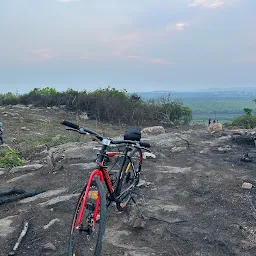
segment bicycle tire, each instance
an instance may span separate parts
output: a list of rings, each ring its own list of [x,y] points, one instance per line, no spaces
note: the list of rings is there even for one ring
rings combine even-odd
[[[131,195],[137,185],[138,185],[140,177],[140,173],[142,165],[142,153],[140,149],[134,148],[128,155],[124,167],[121,171],[119,176],[119,180],[117,184],[116,191],[116,196],[121,198],[116,202],[116,206],[119,211],[123,211],[124,210],[131,199]]]
[[[92,225],[91,220],[92,222],[92,213],[94,213],[93,204],[88,196],[87,200],[86,205],[83,216],[83,224],[85,224],[79,231],[76,225],[82,202],[86,191],[87,185],[84,188],[78,200],[73,217],[70,232],[68,246],[68,256],[73,256],[88,255],[99,256],[101,252],[102,248],[102,242],[105,231],[106,223],[106,197],[103,185],[100,181],[98,176],[95,177],[91,185],[90,191],[94,191],[95,194],[95,189],[97,189],[97,196],[100,196],[100,204],[99,209],[100,217],[95,224],[96,227],[95,230],[82,230],[82,228]],[[93,235],[96,240],[95,244],[91,239]],[[97,226],[98,228],[96,232]]]
[[[131,151],[130,158],[131,158],[134,165],[135,171],[138,175],[137,179],[136,180],[137,184],[136,182],[136,186],[139,182],[140,177],[140,173],[142,168],[143,155],[141,150],[135,148],[132,152]],[[139,155],[136,155],[137,154]]]

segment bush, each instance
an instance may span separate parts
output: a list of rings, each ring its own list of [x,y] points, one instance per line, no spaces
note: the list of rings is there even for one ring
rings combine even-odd
[[[19,98],[19,103],[27,105],[30,104],[32,104],[36,106],[46,107],[49,106],[60,105],[61,97],[62,95],[53,88],[46,87],[42,89],[38,88],[35,88],[27,94],[21,95]]]
[[[19,96],[10,92],[9,92],[5,94],[0,94],[0,105],[16,105],[18,103],[19,97]]]
[[[159,101],[154,101],[146,102],[141,99],[139,95],[135,94],[127,94],[127,90],[119,90],[110,87],[103,89],[99,89],[92,92],[81,91],[75,91],[71,88],[64,92],[58,92],[52,88],[47,87],[42,89],[36,88],[26,94],[18,96],[11,94],[1,95],[0,99],[4,105],[11,101],[11,104],[32,104],[39,107],[56,106],[65,105],[67,110],[79,112],[86,112],[91,119],[95,119],[99,121],[105,121],[111,123],[134,125],[138,126],[145,124],[154,125],[162,122],[170,125],[171,124],[189,123],[192,118],[192,112],[190,108],[183,106],[183,101],[173,101],[170,96],[163,98]]]
[[[158,103],[162,118],[162,122],[168,125],[177,124],[189,124],[192,119],[192,111],[189,107],[183,106],[183,102],[180,100],[175,100],[173,101],[170,94],[166,96],[159,99]]]
[[[6,149],[2,151],[2,156],[0,156],[0,168],[9,167],[19,166],[23,165],[24,161],[19,157],[19,152],[17,150],[13,149]]]
[[[252,109],[248,108],[244,108],[243,110],[245,114],[237,117],[233,119],[232,125],[242,127],[240,128],[249,129],[256,127],[256,115],[252,115]]]
[[[233,126],[237,126],[241,128],[248,129],[250,129],[256,127],[256,115],[242,115],[240,116],[239,116],[233,119],[232,124]]]

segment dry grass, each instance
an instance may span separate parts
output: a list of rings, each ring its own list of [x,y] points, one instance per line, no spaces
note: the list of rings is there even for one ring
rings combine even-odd
[[[80,142],[88,140],[91,140],[90,136],[83,136],[75,132],[66,131],[65,127],[60,124],[60,121],[64,119],[76,123],[93,130],[108,137],[121,136],[126,128],[97,122],[94,120],[82,120],[74,113],[69,113],[63,110],[46,109],[29,107],[9,106],[5,107],[0,107],[0,121],[3,122],[4,134],[4,142],[12,148],[18,149],[24,157],[36,151],[41,151],[47,147],[51,147],[70,142]]]

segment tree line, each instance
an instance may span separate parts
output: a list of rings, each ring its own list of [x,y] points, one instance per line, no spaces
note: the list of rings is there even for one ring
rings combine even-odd
[[[71,89],[65,91],[59,92],[54,88],[44,87],[46,88],[35,88],[29,92],[22,95],[10,93],[0,94],[0,105],[13,105],[18,104],[29,105],[31,104],[36,107],[63,106],[69,111],[86,112],[90,119],[94,119],[105,122],[134,125],[147,125],[145,124],[155,125],[160,123],[168,125],[179,124],[186,124],[190,122],[192,118],[192,110],[188,107],[184,105],[182,101],[178,100],[173,100],[169,94],[156,100],[144,101],[137,93],[130,94],[125,90],[120,90],[110,87],[93,91],[78,91]]]

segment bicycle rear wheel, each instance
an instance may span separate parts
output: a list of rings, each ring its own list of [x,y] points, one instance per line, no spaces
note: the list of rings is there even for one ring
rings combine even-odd
[[[87,199],[82,218],[82,221],[80,225],[78,224],[78,220],[82,210],[82,204],[85,196],[87,185],[84,188],[78,200],[76,208],[74,214],[70,232],[68,248],[68,256],[99,256],[101,252],[102,246],[102,242],[105,230],[106,222],[106,198],[104,189],[103,185],[100,181],[98,176],[95,176],[94,180],[90,186],[89,194]],[[97,211],[97,201],[99,206]]]
[[[119,202],[116,202],[116,206],[119,211],[123,211],[125,209],[131,198],[131,195],[138,183],[139,183],[141,167],[142,163],[142,154],[141,150],[134,148],[133,150],[128,153],[124,167],[121,171],[116,189],[116,194],[119,198]]]

